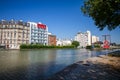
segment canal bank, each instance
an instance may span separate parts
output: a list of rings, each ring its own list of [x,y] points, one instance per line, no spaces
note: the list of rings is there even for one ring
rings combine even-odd
[[[55,74],[55,75],[48,79],[49,80],[119,80],[120,78],[120,57],[114,57],[102,55],[98,57],[96,57],[90,58],[86,60],[82,61],[80,61],[71,65],[67,67],[61,71]],[[115,51],[117,52],[108,53],[113,55],[114,54],[117,55],[115,54],[119,55],[118,54],[120,55],[120,51]]]

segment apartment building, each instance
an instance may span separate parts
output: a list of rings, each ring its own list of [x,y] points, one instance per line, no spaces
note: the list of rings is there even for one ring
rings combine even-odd
[[[4,46],[9,49],[19,49],[20,44],[28,44],[29,43],[29,39],[30,29],[29,23],[25,22],[21,21],[23,20],[18,21],[10,20],[12,21],[1,20],[0,23],[0,46]]]
[[[29,22],[28,22],[30,25],[30,36],[29,43],[32,44],[37,44],[48,45],[48,27],[45,25],[41,23]]]
[[[92,36],[92,43],[98,42],[99,41],[99,37],[95,36]]]
[[[86,47],[87,45],[91,45],[91,32],[89,31],[85,31],[87,32],[78,32],[75,37],[75,41],[78,41],[80,45],[80,47]]]

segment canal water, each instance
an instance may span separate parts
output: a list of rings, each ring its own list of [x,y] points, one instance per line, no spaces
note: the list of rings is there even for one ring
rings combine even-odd
[[[65,67],[78,61],[85,60],[85,59],[97,56],[106,54],[108,51],[105,50],[101,51],[91,51],[84,49],[41,49],[39,50],[1,50],[0,53],[0,80],[45,80],[56,73],[57,72],[65,68]]]

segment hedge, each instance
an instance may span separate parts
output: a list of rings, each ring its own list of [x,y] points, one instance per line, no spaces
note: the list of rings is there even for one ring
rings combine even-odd
[[[74,46],[73,45],[69,46],[46,46],[38,44],[21,44],[20,47],[20,49],[35,49],[48,48],[74,48]]]

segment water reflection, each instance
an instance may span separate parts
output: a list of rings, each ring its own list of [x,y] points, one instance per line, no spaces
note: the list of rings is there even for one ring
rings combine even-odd
[[[97,56],[102,54],[106,54],[106,51],[90,51],[83,49],[82,50],[78,49],[44,49],[40,50],[14,50],[4,51],[0,51],[0,79],[3,80],[43,80],[49,77],[55,73],[61,70],[67,66],[76,62],[82,60],[92,57]]]

